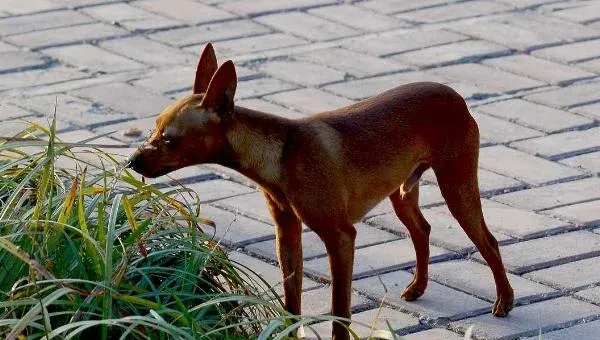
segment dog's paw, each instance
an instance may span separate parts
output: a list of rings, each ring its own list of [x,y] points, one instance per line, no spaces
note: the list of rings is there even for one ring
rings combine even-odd
[[[409,284],[411,285],[407,286],[401,294],[401,297],[405,299],[407,301],[413,301],[420,297],[424,293],[425,289],[425,287],[419,287],[415,284]]]
[[[513,298],[512,296],[508,298],[498,297],[497,298],[492,308],[492,314],[497,317],[503,317],[507,316],[509,312],[513,309],[514,303]]]

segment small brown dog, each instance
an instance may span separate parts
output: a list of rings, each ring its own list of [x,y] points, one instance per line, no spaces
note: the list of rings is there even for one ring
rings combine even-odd
[[[494,316],[505,316],[513,307],[513,291],[506,276],[497,242],[486,226],[482,212],[477,179],[479,140],[478,128],[461,96],[443,84],[422,82],[400,86],[350,106],[296,120],[288,119],[233,105],[237,82],[234,64],[228,60],[217,69],[217,62],[212,45],[208,44],[200,57],[192,93],[174,102],[159,115],[154,132],[130,158],[130,167],[144,176],[156,177],[186,166],[203,163],[217,163],[238,171],[261,185],[276,228],[277,253],[284,280],[284,297],[287,310],[296,315],[300,314],[303,269],[301,241],[302,221],[322,239],[328,252],[331,274],[332,300],[332,315],[350,319],[351,286],[356,232],[353,223],[358,221],[382,199],[389,197],[395,212],[410,234],[416,251],[416,268],[412,282],[403,290],[402,297],[409,301],[415,300],[424,293],[428,278],[429,242],[430,226],[421,213],[418,204],[418,181],[423,172],[431,167],[436,174],[440,188],[450,210],[490,266],[496,283],[497,297],[492,309]],[[345,325],[335,323],[333,329],[334,339],[349,339]]]

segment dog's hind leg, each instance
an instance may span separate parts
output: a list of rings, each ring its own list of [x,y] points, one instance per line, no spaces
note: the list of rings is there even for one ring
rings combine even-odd
[[[423,294],[427,285],[428,277],[429,247],[429,236],[431,227],[422,214],[418,206],[419,188],[418,183],[408,192],[399,189],[389,196],[391,202],[395,212],[398,217],[408,230],[414,246],[416,255],[416,269],[412,280],[402,293],[402,297],[407,301],[411,301],[416,299]]]

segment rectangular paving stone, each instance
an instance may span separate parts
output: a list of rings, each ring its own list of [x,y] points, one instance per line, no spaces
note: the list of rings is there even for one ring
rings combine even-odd
[[[237,101],[235,105],[246,108],[266,112],[275,115],[292,119],[297,119],[306,117],[306,115],[297,111],[292,110],[287,108],[270,102],[262,99],[248,99]]]
[[[576,6],[552,12],[551,15],[556,17],[570,21],[584,23],[594,21],[600,18],[600,4],[591,2],[587,4],[585,3],[580,3]]]
[[[595,225],[600,223],[600,201],[597,200],[588,202],[571,205],[558,208],[546,211],[549,214],[558,216],[574,222],[578,224],[578,225],[589,226]]]
[[[404,53],[390,57],[393,59],[408,64],[422,66],[432,66],[443,65],[466,62],[473,62],[480,59],[485,58],[504,55],[510,53],[509,49],[503,46],[490,42],[479,40],[466,40],[468,41],[457,42],[453,44],[444,45],[431,47],[420,50]]]
[[[137,119],[116,123],[104,124],[93,127],[93,131],[99,134],[106,134],[110,133],[110,138],[118,140],[128,144],[137,144],[148,138],[155,126],[156,116],[151,116],[147,118]],[[138,132],[138,134],[130,134],[131,128]]]
[[[275,291],[278,295],[282,296],[283,294],[282,275],[280,269],[276,266],[263,261],[240,252],[233,251],[228,254],[229,259],[239,264],[238,265],[238,271],[247,272],[252,271],[266,281]],[[304,291],[322,286],[309,278],[304,277],[302,287]],[[262,287],[264,286],[263,281],[256,282]]]
[[[453,43],[468,39],[467,36],[445,30],[415,30],[396,34],[379,36],[376,40],[371,37],[360,38],[354,39],[349,42],[342,45],[345,48],[368,54],[379,56],[386,56],[433,46]]]
[[[60,5],[49,1],[43,0],[30,0],[26,1],[12,0],[3,0],[0,3],[0,8],[7,11],[9,13],[19,15],[36,12],[45,11],[56,9],[60,8]]]
[[[413,275],[405,271],[396,271],[377,276],[359,280],[353,282],[353,288],[375,299],[380,300],[384,298],[385,290],[380,281],[382,281],[387,289],[387,294],[385,297],[385,302],[404,311],[416,313],[422,318],[429,319],[446,318],[452,320],[456,320],[491,309],[491,305],[487,302],[475,297],[439,284],[433,281],[430,281],[424,295],[415,301],[411,302],[406,301],[400,297],[401,292],[411,280]]]
[[[174,46],[185,46],[203,44],[210,41],[216,41],[246,37],[261,34],[270,33],[270,29],[251,20],[242,19],[240,20],[233,20],[177,29],[175,29],[149,34],[148,37]]]
[[[331,68],[315,64],[301,61],[285,60],[280,61],[268,61],[258,67],[259,70],[272,76],[289,82],[311,86],[343,80],[345,76],[345,73]]]
[[[489,339],[512,339],[527,336],[537,335],[540,330],[544,331],[553,329],[571,324],[586,318],[593,318],[600,315],[600,307],[595,306],[569,297],[562,297],[537,303],[518,307],[511,311],[510,317],[502,318],[498,318],[488,314],[459,321],[451,324],[451,327],[455,327],[465,331],[470,325],[475,325],[473,333],[477,337]]]
[[[107,22],[116,22],[127,29],[134,30],[142,30],[159,29],[177,26],[182,24],[176,21],[130,5],[125,3],[114,3],[110,4],[84,8],[82,12],[86,13],[94,17]]]
[[[234,213],[213,207],[207,204],[201,206],[200,215],[212,221],[216,224],[216,228],[202,225],[202,229],[209,235],[214,235],[215,239],[220,241],[229,246],[237,248],[255,242],[259,242],[266,239],[270,239],[275,237],[274,230],[272,226]],[[276,282],[281,282],[281,275],[279,274]]]
[[[551,133],[563,130],[591,124],[592,120],[575,114],[519,99],[511,99],[509,100],[495,102],[481,106],[477,106],[476,111],[507,119],[518,124]]]
[[[510,24],[538,32],[544,32],[548,34],[554,35],[568,41],[587,39],[598,37],[599,33],[596,29],[579,24],[558,19],[532,11],[526,11],[519,15],[510,16],[507,22]]]
[[[131,114],[137,117],[146,117],[151,115],[155,117],[172,102],[164,97],[152,94],[133,86],[121,83],[112,83],[91,87],[85,88],[71,92],[73,95],[89,99],[115,109],[122,112]]]
[[[162,94],[185,90],[191,91],[191,86],[192,88],[195,72],[194,68],[191,63],[190,66],[179,66],[162,69],[144,74],[144,77],[133,81],[132,84],[136,86],[144,88],[152,92]]]
[[[499,68],[521,75],[546,82],[550,84],[558,84],[582,79],[596,77],[594,73],[589,72],[573,67],[533,57],[529,55],[514,55],[500,58],[496,58],[483,61],[483,64]]]
[[[521,126],[505,120],[479,113],[473,111],[472,115],[478,125],[480,135],[482,139],[493,143],[506,143],[511,141],[535,137],[544,136],[544,133],[538,131],[533,129]]]
[[[407,268],[415,265],[415,256],[413,244],[410,239],[403,239],[356,249],[355,254],[353,278],[357,279],[369,276],[386,271]],[[327,257],[310,260],[305,262],[305,271],[315,274],[325,278],[329,278],[329,265]],[[434,261],[451,256],[451,253],[441,248],[434,246],[430,246],[430,261]],[[386,256],[381,256],[381,254],[386,254]]]
[[[4,38],[9,42],[21,46],[27,47],[31,49],[38,49],[61,45],[88,42],[92,42],[98,40],[123,36],[129,34],[126,30],[110,25],[102,23],[91,23],[87,24],[77,25],[75,30],[73,27],[65,27],[14,35]]]
[[[559,162],[568,165],[572,167],[585,169],[596,173],[600,173],[600,152],[592,152],[590,153],[584,154],[577,156],[569,158],[564,159]]]
[[[309,10],[308,13],[330,20],[335,21],[341,24],[365,31],[381,31],[401,27],[409,27],[410,25],[392,16],[388,16],[376,13],[372,11],[366,10],[359,7],[347,4],[333,6],[321,7]]]
[[[465,82],[486,88],[492,88],[502,92],[512,92],[544,86],[542,82],[521,76],[516,75],[506,72],[478,64],[460,64],[431,70],[436,74],[453,80]]]
[[[331,296],[331,290],[329,286],[307,291],[302,294],[302,315],[313,315],[313,316],[326,314],[330,314]],[[355,293],[353,293],[351,297],[351,308],[354,310],[364,308],[373,305],[371,301]]]
[[[417,81],[432,81],[443,82],[445,79],[430,73],[421,71],[416,71],[414,72],[405,72],[381,76],[356,80],[340,83],[325,86],[324,89],[351,99],[360,100],[381,93],[394,87]]]
[[[93,45],[82,44],[84,45],[75,45],[51,48],[44,51],[44,53],[69,64],[95,71],[101,71],[106,73],[127,71],[134,69],[141,69],[146,66],[132,60],[107,51]]]
[[[566,339],[589,340],[596,340],[600,331],[600,320],[590,321],[572,326],[571,327],[555,331],[544,332],[543,337],[544,340],[561,340]],[[525,340],[539,340],[539,336],[535,336],[530,338],[525,338]]]
[[[29,109],[42,114],[52,114],[56,105],[57,119],[68,122],[79,126],[92,128],[99,125],[132,119],[131,116],[121,113],[115,112],[86,100],[72,96],[62,94],[60,95],[50,95],[34,97],[19,101],[21,105]]]
[[[571,111],[579,113],[587,117],[589,117],[596,120],[600,120],[600,103],[596,103],[594,104],[586,105],[582,106],[578,106],[572,109],[571,110]]]
[[[276,1],[276,2],[269,0],[240,0],[242,1],[226,2],[218,6],[221,8],[245,16],[254,16],[262,14],[292,10],[300,10],[312,7],[336,3],[336,0],[298,0]]]
[[[434,328],[436,329],[431,329],[415,333],[405,335],[403,338],[405,340],[462,340],[465,338],[457,334],[446,329]]]
[[[521,181],[480,168],[478,168],[478,182],[480,193],[485,196],[502,192],[512,191],[516,189],[525,187],[526,185]],[[425,172],[421,178],[427,181],[437,184],[437,179],[432,169]]]
[[[589,178],[580,180],[562,183],[520,191],[505,194],[494,197],[494,200],[514,206],[535,210],[549,209],[560,206],[582,202],[600,198],[600,179],[594,178]]]
[[[214,202],[213,205],[231,211],[239,211],[240,214],[271,224],[274,224],[265,202],[263,192],[257,192],[255,193],[248,194],[241,197],[234,197]]]
[[[572,179],[583,175],[580,171],[519,151],[511,149],[501,145],[483,148],[480,150],[479,161],[480,166],[489,170],[518,179],[531,184],[537,185],[548,184],[562,180]]]
[[[311,113],[320,112],[337,109],[355,102],[324,91],[312,88],[305,88],[303,89],[282,92],[264,97],[266,99],[305,113]]]
[[[578,292],[574,295],[576,296],[584,299],[584,300],[592,302],[596,304],[600,302],[600,287],[596,286],[596,287],[589,288]]]
[[[591,258],[572,262],[544,269],[531,272],[524,275],[526,278],[563,290],[576,290],[593,284],[600,283],[600,273],[596,270],[600,264],[600,257]]]
[[[159,67],[169,65],[176,65],[181,64],[192,65],[197,61],[197,57],[191,54],[174,47],[168,46],[164,44],[139,36],[120,39],[109,40],[98,44],[103,48],[111,51],[131,59],[141,62],[145,64]]]
[[[296,59],[305,60],[320,64],[326,65],[357,77],[364,77],[404,70],[408,70],[409,67],[388,59],[379,58],[369,55],[363,54],[340,48],[332,48],[330,49],[319,50],[292,56]]]
[[[504,264],[511,272],[519,274],[582,259],[600,255],[600,235],[585,231],[576,231],[572,232],[501,246],[500,249]],[[475,256],[477,259],[482,260],[481,256],[478,252]]]
[[[595,102],[600,100],[598,89],[600,89],[600,83],[596,82],[579,85],[573,85],[566,87],[559,88],[530,95],[525,97],[524,99],[560,108],[561,107],[565,107]]]
[[[10,119],[18,118],[35,115],[35,113],[31,111],[27,110],[15,105],[13,105],[4,101],[0,101],[0,121],[4,121]]]
[[[8,72],[12,72],[42,67],[48,63],[48,60],[44,58],[39,54],[26,51],[12,51],[0,53],[0,59],[2,62],[0,66],[0,73]]]
[[[540,155],[553,160],[600,150],[600,128],[596,127],[591,129],[583,130],[570,131],[511,143],[511,146],[533,154]]]
[[[47,85],[47,84],[58,83],[70,80],[80,79],[89,77],[89,75],[79,71],[74,68],[62,66],[52,66],[39,69],[35,69],[19,72],[0,74],[0,89],[13,89],[23,87]]]
[[[0,53],[9,52],[14,52],[20,50],[15,46],[11,45],[4,42],[0,41]]]
[[[362,7],[370,9],[382,13],[389,14],[413,10],[428,7],[432,7],[438,5],[447,4],[447,0],[422,0],[417,2],[409,0],[372,0],[368,1],[360,2],[357,4]]]
[[[545,48],[533,52],[533,55],[542,57],[562,62],[569,63],[580,61],[600,56],[600,38],[595,40],[591,40]]]
[[[36,31],[65,26],[71,26],[79,24],[88,23],[93,21],[93,19],[76,11],[68,10],[64,10],[62,11],[55,11],[29,15],[15,16],[0,19],[0,35],[4,36],[14,34],[24,33],[32,31]]]
[[[464,2],[442,6],[429,8],[398,14],[397,17],[408,20],[427,23],[431,23],[454,20],[463,18],[487,15],[494,13],[502,12],[510,10],[510,7],[503,4],[489,1],[479,1],[475,2]]]
[[[286,13],[274,14],[258,17],[255,20],[261,23],[272,27],[278,30],[315,41],[324,41],[331,40],[358,34],[358,31],[342,25],[301,12],[290,12]]]
[[[491,269],[487,266],[473,261],[465,260],[451,261],[432,264],[429,267],[429,275],[430,279],[442,284],[473,295],[479,298],[490,302],[494,302],[496,298],[496,288]],[[508,273],[508,278],[515,292],[515,302],[521,303],[547,297],[558,293],[553,289],[538,283],[534,282],[513,274]]]
[[[238,82],[235,97],[238,99],[252,98],[292,89],[297,88],[297,86],[277,79],[265,77],[266,78],[261,78]]]
[[[134,2],[135,5],[156,13],[181,21],[191,24],[205,23],[235,18],[236,16],[228,12],[219,9],[215,7],[188,0],[145,0]]]
[[[217,200],[254,192],[257,190],[231,181],[225,180],[217,179],[215,180],[203,181],[186,184],[186,188],[192,189],[198,196],[200,203],[204,203]]]
[[[215,47],[217,55],[227,57],[231,57],[246,54],[286,47],[301,45],[308,42],[305,40],[288,34],[280,33],[271,33],[273,34],[268,34],[224,41],[217,44]],[[185,49],[191,52],[189,47]]]

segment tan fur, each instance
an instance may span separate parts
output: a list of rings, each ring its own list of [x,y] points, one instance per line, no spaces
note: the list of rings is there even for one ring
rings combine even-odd
[[[163,112],[157,123],[157,131],[166,126],[180,128],[181,136],[174,145],[165,146],[160,133],[144,143],[153,146],[153,151],[142,146],[131,158],[131,168],[145,176],[155,177],[188,165],[211,162],[223,165],[238,171],[257,182],[264,191],[267,204],[276,226],[277,254],[283,277],[285,307],[292,313],[300,315],[302,278],[301,222],[307,224],[324,242],[330,263],[333,315],[350,318],[351,287],[356,231],[352,223],[360,220],[374,205],[388,196],[396,214],[411,236],[416,251],[416,265],[413,279],[401,295],[410,302],[423,294],[428,281],[429,241],[430,226],[418,207],[419,178],[426,169],[433,168],[443,195],[451,212],[490,266],[496,283],[497,295],[492,311],[495,316],[504,316],[512,309],[514,293],[506,276],[496,240],[486,227],[482,212],[477,181],[477,167],[479,144],[478,128],[461,96],[445,85],[433,83],[414,83],[397,87],[353,105],[301,119],[292,120],[232,105],[237,82],[234,65],[228,60],[212,76],[204,96],[180,99]],[[341,324],[333,324],[334,339],[349,339],[349,334]],[[178,121],[193,114],[201,117]],[[210,61],[212,55],[202,55]]]

